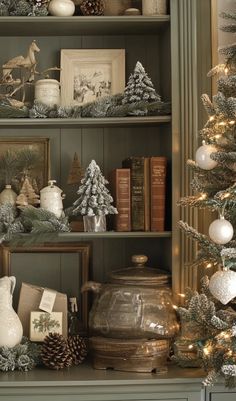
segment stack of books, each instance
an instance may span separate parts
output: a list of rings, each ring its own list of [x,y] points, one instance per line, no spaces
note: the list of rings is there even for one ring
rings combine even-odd
[[[166,181],[167,157],[130,157],[122,162],[123,168],[118,168],[113,170],[110,178],[112,195],[114,199],[114,203],[118,210],[118,215],[115,215],[114,228],[117,231],[165,231],[165,214],[166,192]]]

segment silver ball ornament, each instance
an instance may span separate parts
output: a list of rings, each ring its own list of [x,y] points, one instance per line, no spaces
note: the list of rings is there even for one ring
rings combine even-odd
[[[213,296],[217,299],[223,304],[225,305],[229,302],[234,298],[236,297],[236,272],[224,268],[222,271],[218,271],[210,278],[209,285],[209,289]]]
[[[227,220],[222,217],[219,219],[217,219],[212,222],[209,227],[209,235],[211,239],[211,240],[217,244],[221,244],[223,245],[229,242],[233,237],[234,232],[232,224]]]
[[[210,144],[207,145],[203,140],[203,145],[201,146],[197,149],[195,158],[197,165],[201,168],[205,170],[210,170],[217,166],[217,162],[210,157],[211,153],[217,152],[217,150],[215,146]]]

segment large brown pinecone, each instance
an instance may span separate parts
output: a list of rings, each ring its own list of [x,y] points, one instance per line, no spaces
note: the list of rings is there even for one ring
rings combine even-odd
[[[63,336],[57,333],[49,333],[49,335],[45,337],[42,347],[41,352],[41,357],[44,364],[47,368],[59,370],[72,365],[72,358],[70,350],[68,346],[67,341]]]
[[[104,13],[105,5],[104,0],[85,0],[81,2],[80,8],[81,10],[83,15],[88,15],[86,16],[92,15],[90,16],[97,15],[103,15]]]
[[[69,336],[67,341],[71,354],[73,360],[73,364],[78,365],[83,362],[83,361],[87,355],[88,352],[86,340],[82,337],[79,335],[72,335],[74,336]]]

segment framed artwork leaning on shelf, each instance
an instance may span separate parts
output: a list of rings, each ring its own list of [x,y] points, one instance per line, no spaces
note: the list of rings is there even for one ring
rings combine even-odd
[[[61,102],[62,106],[67,106],[80,105],[94,101],[102,97],[123,92],[125,87],[125,49],[61,49]]]
[[[27,175],[27,177],[37,192],[45,186],[47,185],[50,175],[49,138],[37,137],[0,137],[0,184],[3,188],[7,184],[13,185],[14,189],[18,192],[20,191],[23,182]]]
[[[14,292],[13,304],[16,310],[18,304],[21,285],[23,283],[30,283],[31,286],[36,286],[51,289],[66,294],[68,299],[71,297],[76,297],[78,304],[78,326],[80,334],[86,334],[88,323],[88,294],[85,292],[81,293],[81,287],[89,278],[89,263],[91,251],[91,245],[88,243],[66,242],[50,243],[51,244],[23,246],[19,245],[15,246],[5,245],[1,245],[1,263],[3,276],[16,276],[16,288]],[[32,309],[28,312],[37,311],[37,307],[32,304]]]

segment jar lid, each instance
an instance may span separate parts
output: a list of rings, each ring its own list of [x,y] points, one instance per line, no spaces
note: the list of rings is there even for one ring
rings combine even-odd
[[[49,185],[40,190],[40,193],[52,192],[56,193],[55,192],[61,193],[63,192],[59,187],[55,185],[56,181],[57,180],[49,180],[48,183]]]
[[[112,283],[126,285],[156,286],[167,285],[170,279],[170,275],[164,271],[160,269],[147,267],[145,265],[148,259],[146,255],[132,255],[132,261],[135,266],[124,269],[113,271],[110,275],[110,282]]]

